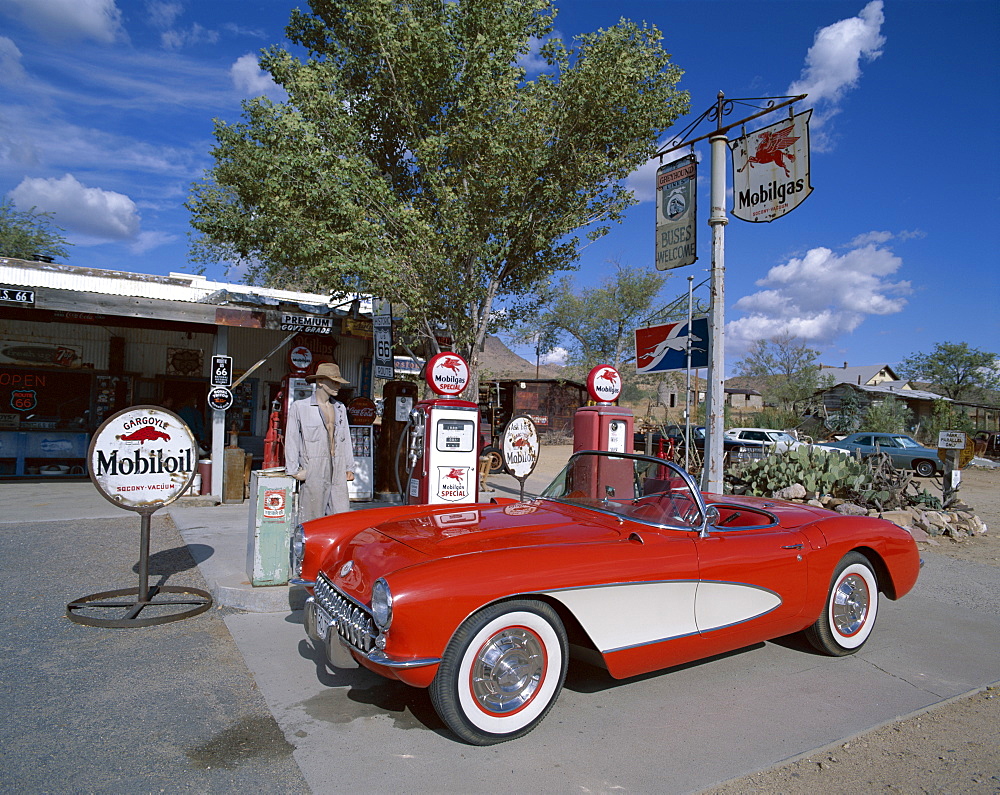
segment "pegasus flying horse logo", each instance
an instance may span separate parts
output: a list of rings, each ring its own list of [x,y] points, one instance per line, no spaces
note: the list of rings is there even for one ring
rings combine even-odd
[[[765,131],[761,135],[755,152],[741,168],[737,169],[738,174],[748,167],[753,168],[754,164],[763,165],[769,163],[773,163],[784,170],[786,176],[791,176],[784,159],[795,162],[795,155],[788,150],[798,141],[801,136],[793,136],[794,124],[777,131]]]

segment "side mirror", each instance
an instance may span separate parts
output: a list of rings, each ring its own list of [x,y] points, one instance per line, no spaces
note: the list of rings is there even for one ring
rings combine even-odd
[[[704,522],[698,536],[703,538],[708,536],[709,527],[714,526],[719,522],[721,514],[716,506],[707,506],[705,512],[705,517]]]

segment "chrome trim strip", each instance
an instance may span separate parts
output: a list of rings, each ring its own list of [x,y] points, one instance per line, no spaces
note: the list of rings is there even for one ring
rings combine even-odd
[[[291,585],[311,587],[314,587],[316,583],[314,580],[307,580],[295,577],[288,579],[288,584]]]
[[[374,664],[390,668],[399,669],[422,667],[441,663],[441,658],[425,658],[409,660],[395,660],[389,657],[382,651],[377,650],[365,655],[368,660]]]

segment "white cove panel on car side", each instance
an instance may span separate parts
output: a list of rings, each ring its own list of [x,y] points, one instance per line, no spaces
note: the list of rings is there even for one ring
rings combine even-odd
[[[762,615],[772,610],[782,603],[780,597],[773,592],[754,586],[731,583],[715,582],[701,582],[698,586],[696,601],[696,621],[698,629],[703,632],[736,624]]]
[[[636,583],[552,591],[549,595],[565,604],[573,613],[599,649],[604,653],[620,649],[694,634],[698,632],[695,620],[695,599],[698,583],[693,581]]]

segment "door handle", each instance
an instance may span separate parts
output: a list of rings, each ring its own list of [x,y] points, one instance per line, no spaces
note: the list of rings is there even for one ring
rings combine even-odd
[[[788,550],[802,549],[804,545],[800,543],[798,544],[784,545],[780,548]]]

